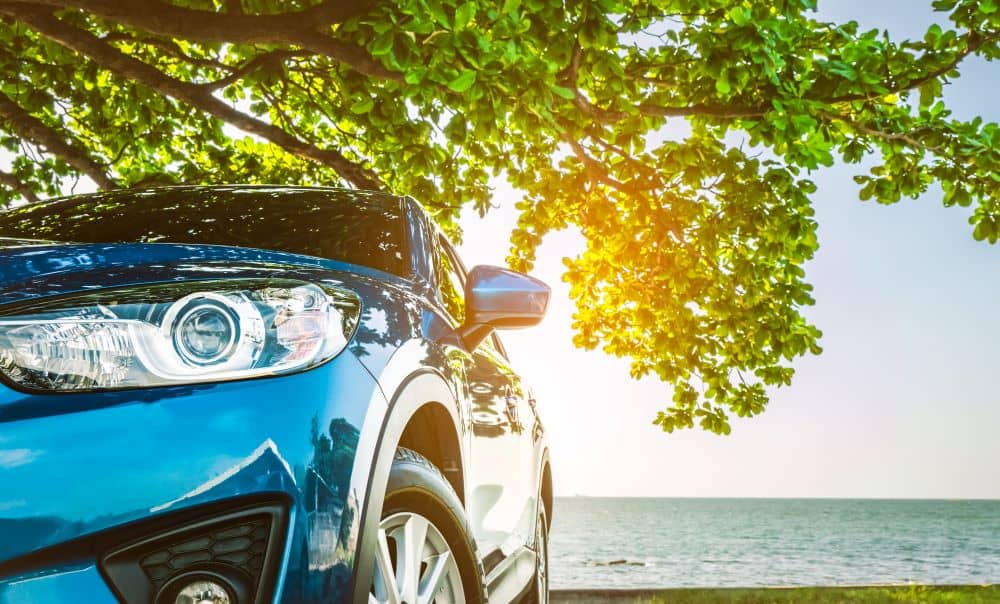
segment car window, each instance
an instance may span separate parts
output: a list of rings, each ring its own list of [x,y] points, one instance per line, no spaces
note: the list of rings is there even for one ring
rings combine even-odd
[[[439,241],[437,260],[438,293],[444,308],[457,325],[463,324],[465,317],[465,273],[447,241],[442,236]]]
[[[399,199],[387,195],[350,190],[247,186],[243,187],[176,187],[142,190],[126,190],[75,196],[27,205],[0,213],[0,237],[49,240],[79,243],[162,243],[226,245],[265,249],[302,254],[361,265],[406,277],[412,273],[406,231],[406,222]]]

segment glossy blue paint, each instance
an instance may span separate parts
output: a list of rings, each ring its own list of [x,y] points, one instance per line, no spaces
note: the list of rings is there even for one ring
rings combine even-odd
[[[259,249],[209,245],[162,244],[76,244],[0,247],[0,304],[24,301],[28,299],[84,291],[90,289],[194,279],[276,275],[290,269],[314,268],[345,272],[405,287],[408,281],[397,276],[377,270],[319,258]]]
[[[43,572],[4,578],[0,578],[0,604],[34,604],[48,602],[74,602],[80,604],[118,604],[118,600],[110,590],[93,563],[85,563],[51,568]]]
[[[365,601],[370,578],[371,544],[380,515],[388,465],[410,418],[428,403],[443,405],[454,423],[461,471],[455,490],[469,494],[468,513],[487,554],[531,546],[517,536],[534,534],[519,525],[534,513],[545,445],[536,411],[501,352],[468,349],[437,298],[433,256],[435,236],[415,201],[405,205],[413,274],[405,277],[347,263],[291,253],[230,246],[163,243],[26,244],[0,241],[0,314],[15,314],[20,305],[55,296],[70,296],[100,288],[199,280],[289,278],[347,288],[357,293],[362,305],[360,323],[345,350],[331,361],[301,373],[237,381],[95,393],[36,393],[0,384],[0,604],[118,601],[98,567],[105,543],[114,543],[122,531],[207,510],[228,509],[265,498],[285,502],[289,519],[273,602]],[[493,272],[490,280],[480,280],[479,295],[494,313],[519,300],[506,285],[534,287],[517,312],[543,313],[548,290],[515,274]],[[476,493],[495,493],[496,497],[471,500]]]
[[[381,272],[323,260],[280,253],[215,246],[96,244],[5,249],[0,259],[5,284],[0,300],[11,302],[83,292],[94,288],[182,280],[282,276],[344,286],[365,295],[362,324],[345,353],[313,370],[283,377],[114,392],[70,394],[30,394],[0,384],[0,535],[0,563],[83,537],[181,510],[252,495],[279,494],[287,498],[295,513],[287,552],[304,551],[302,559],[288,561],[282,587],[292,601],[347,593],[354,559],[335,559],[311,546],[313,542],[336,543],[336,551],[354,551],[358,529],[340,530],[344,510],[352,510],[354,525],[360,521],[358,506],[366,493],[347,493],[350,470],[317,464],[317,447],[332,438],[330,425],[356,434],[373,400],[386,400],[362,358],[378,368],[403,340],[413,336],[412,312],[401,308],[401,279]],[[334,496],[315,497],[315,488],[331,489]],[[309,520],[319,515],[330,518],[328,527]]]
[[[535,278],[501,267],[480,265],[472,268],[469,272],[466,288],[466,298],[468,306],[469,322],[473,324],[484,324],[499,328],[526,327],[537,324],[543,318],[546,311],[551,290],[546,284]]]

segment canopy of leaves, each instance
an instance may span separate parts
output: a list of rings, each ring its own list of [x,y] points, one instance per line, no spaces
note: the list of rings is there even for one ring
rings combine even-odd
[[[815,0],[275,0],[0,0],[0,146],[15,157],[0,177],[2,203],[62,193],[76,176],[85,175],[103,188],[171,183],[263,182],[346,185],[412,194],[452,231],[461,206],[488,209],[492,177],[505,177],[523,193],[510,261],[515,268],[530,269],[535,249],[549,231],[575,227],[586,237],[586,251],[564,261],[575,304],[576,344],[630,358],[633,376],[652,374],[673,385],[673,399],[654,420],[665,430],[695,426],[726,434],[731,416],[751,416],[764,410],[770,388],[790,383],[794,358],[819,351],[820,332],[800,312],[814,301],[802,267],[818,248],[807,171],[839,161],[875,165],[856,176],[861,198],[891,204],[940,182],[947,205],[972,206],[973,236],[995,242],[1000,236],[1000,132],[995,124],[954,119],[941,100],[942,87],[968,56],[998,57],[999,0],[935,0],[942,17],[921,39],[894,43],[883,33],[814,20]],[[682,138],[663,136],[672,120],[685,123]]]

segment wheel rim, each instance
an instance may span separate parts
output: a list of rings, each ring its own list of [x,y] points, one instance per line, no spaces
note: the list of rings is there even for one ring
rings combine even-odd
[[[379,525],[374,577],[368,603],[403,604],[465,604],[465,598],[460,572],[450,547],[440,531],[427,518],[415,513],[404,512],[387,516]]]
[[[536,524],[536,554],[538,557],[538,562],[536,568],[536,578],[537,600],[540,604],[547,604],[549,600],[548,579],[548,564],[547,543],[545,527],[545,515],[539,514]]]

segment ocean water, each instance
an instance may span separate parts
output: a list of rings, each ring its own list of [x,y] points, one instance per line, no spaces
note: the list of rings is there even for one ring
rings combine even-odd
[[[550,570],[552,588],[735,587],[739,586],[899,584],[903,583],[952,584],[1000,583],[1000,501],[967,500],[696,499],[612,498],[556,498],[550,540]]]

